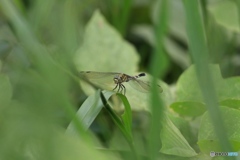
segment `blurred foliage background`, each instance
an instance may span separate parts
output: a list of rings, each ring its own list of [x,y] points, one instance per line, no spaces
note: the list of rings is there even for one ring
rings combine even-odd
[[[222,151],[209,118],[204,99],[201,94],[194,67],[190,67],[193,62],[189,47],[188,31],[186,27],[186,8],[181,0],[85,0],[0,0],[0,143],[0,158],[5,160],[22,159],[116,159],[210,159],[209,152],[213,149]],[[207,59],[211,63],[210,70],[216,91],[217,99],[224,113],[228,131],[227,136],[235,151],[240,151],[240,125],[231,125],[240,119],[239,107],[240,73],[239,23],[240,3],[236,0],[196,0],[205,31],[204,35],[209,53]],[[162,87],[164,92],[160,95],[161,103],[157,102],[147,94],[138,93],[127,86],[127,100],[130,104],[132,111],[123,111],[125,99],[108,92],[104,93],[118,116],[123,112],[128,114],[122,122],[131,126],[131,140],[136,146],[131,148],[119,129],[113,122],[107,110],[102,109],[99,93],[83,83],[79,84],[78,72],[87,70],[111,72],[121,72],[133,75],[139,72],[152,73],[151,66],[157,54],[161,57],[157,68],[159,83]],[[158,122],[161,133],[156,140],[158,156],[154,157],[150,148],[149,132],[152,124],[151,119],[154,115],[151,111],[151,104],[156,107],[162,105],[167,116]],[[162,39],[158,39],[160,31]],[[150,80],[151,74],[145,80]]]

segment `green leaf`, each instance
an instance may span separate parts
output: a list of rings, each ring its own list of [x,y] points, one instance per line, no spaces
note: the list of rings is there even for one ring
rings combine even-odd
[[[198,116],[203,114],[205,110],[205,106],[204,102],[198,83],[197,77],[196,76],[195,67],[194,65],[190,67],[180,76],[180,77],[177,83],[177,89],[176,93],[177,97],[176,98],[176,102],[171,104],[171,108],[176,112],[184,116]],[[218,65],[210,65],[210,69],[216,92],[218,96],[218,101],[220,102],[224,101],[224,105],[228,104],[229,100],[234,98],[235,100],[240,99],[239,93],[240,89],[240,78],[236,77],[235,78],[223,79]],[[231,105],[233,105],[232,102]],[[207,83],[209,82],[204,82]]]
[[[130,113],[126,113],[129,115],[124,117],[127,124],[125,124],[121,117],[117,115],[114,111],[107,102],[107,101],[103,94],[101,93],[100,92],[101,99],[104,106],[107,111],[113,120],[116,125],[120,130],[125,137],[127,141],[131,146],[132,144],[132,138],[131,129],[129,133],[129,120],[127,119],[133,119],[130,117],[129,116],[131,116]],[[128,103],[129,106],[129,103],[128,102],[124,102],[124,103]],[[126,111],[128,112],[130,111]]]
[[[12,89],[9,79],[6,75],[2,74],[0,74],[0,109],[4,108],[5,107],[9,104],[10,101],[12,96]]]
[[[117,94],[119,98],[120,98],[124,105],[125,110],[124,111],[123,115],[121,115],[124,125],[126,129],[129,133],[128,134],[132,136],[132,112],[131,107],[126,97],[126,96],[123,95],[118,93],[119,94]]]
[[[176,115],[168,114],[168,115],[170,119],[173,123],[179,130],[181,133],[191,146],[197,145],[196,144],[197,140],[197,136],[194,134],[196,133],[194,129],[193,124],[191,124],[191,127],[189,121],[185,120],[184,118],[175,116]],[[190,122],[193,123],[193,121]]]
[[[99,96],[99,91],[95,93],[95,94],[88,97],[81,106],[77,113],[77,116],[86,130],[88,129],[96,117],[97,117],[103,106],[102,102]],[[75,129],[73,122],[71,122],[68,127],[67,130],[67,132],[71,132],[75,133],[76,132]],[[116,93],[114,92],[106,91],[102,91],[107,100],[108,99],[114,94]]]
[[[226,107],[221,107],[222,115],[223,118],[224,116],[225,129],[221,130],[227,133],[228,140],[230,141],[234,150],[232,151],[239,151],[240,149],[240,123],[237,122],[240,122],[240,111],[232,108]],[[202,152],[209,154],[210,151],[221,151],[221,147],[220,147],[218,139],[214,131],[214,128],[211,122],[208,111],[203,115],[202,119],[201,126],[200,125],[198,140],[198,144]]]
[[[218,98],[222,101],[228,99],[232,99],[232,98],[236,99],[240,99],[239,90],[240,92],[240,77],[232,77],[227,79],[225,79],[223,84],[222,82],[222,86],[218,86],[219,88],[219,94],[218,94],[220,98]]]
[[[118,32],[111,26],[107,22],[99,11],[95,11],[91,19],[88,23],[86,27],[82,45],[77,52],[75,59],[75,63],[78,69],[78,70],[107,71],[114,71],[114,72],[118,71],[131,74],[137,71],[138,67],[139,57],[134,47],[122,38]]]
[[[183,116],[188,116],[192,117],[192,116],[194,117],[202,115],[206,110],[205,105],[203,103],[197,102],[189,102],[185,101],[187,102],[176,102],[172,104],[171,103],[171,108],[180,115]]]
[[[225,106],[227,106],[235,109],[239,109],[240,111],[240,100],[238,99],[228,99],[223,101],[222,102],[221,100],[220,105]]]
[[[224,0],[217,3],[214,3],[208,7],[209,10],[212,14],[217,22],[221,25],[225,27],[230,30],[234,31],[235,32],[239,32],[239,25],[238,12],[236,4],[235,5],[234,1],[226,0]]]
[[[203,100],[198,83],[195,70],[195,66],[193,65],[187,69],[180,77],[177,83],[177,92],[176,90],[177,97],[176,101],[180,102],[183,101],[192,101],[203,102]],[[210,69],[212,74],[213,82],[214,80],[215,85],[221,85],[222,76],[218,65],[210,65]],[[207,83],[209,82],[204,82]]]
[[[183,157],[190,157],[195,156],[197,155],[195,151],[194,151],[180,132],[176,127],[171,121],[168,117],[166,118],[165,118],[163,123],[160,136],[161,138],[162,143],[162,147],[160,150],[161,153],[169,154],[171,155],[175,155]]]
[[[124,120],[116,114],[112,109],[109,104],[108,104],[106,99],[102,93],[100,93],[101,99],[104,106],[107,111],[113,120],[116,125],[120,130],[128,143],[133,153],[133,155],[137,160],[137,156],[133,141],[132,136],[132,132],[130,126],[131,128],[130,120],[132,119],[131,114],[130,106],[125,96],[120,96],[122,100],[123,99],[124,99],[123,103],[127,109],[125,115],[123,115]]]

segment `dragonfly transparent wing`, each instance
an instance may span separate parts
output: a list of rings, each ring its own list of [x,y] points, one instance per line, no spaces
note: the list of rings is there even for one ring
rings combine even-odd
[[[146,92],[144,93],[149,92],[150,92],[151,88],[151,83],[149,82],[144,81],[136,79],[133,79],[128,82],[134,89],[135,89],[141,92]],[[158,88],[159,92],[162,92],[163,90],[160,85],[155,86]]]
[[[80,72],[79,74],[80,78],[84,79],[84,80],[88,81],[93,84],[103,89],[112,90],[116,85],[113,80],[116,75],[120,74],[121,73],[111,72],[98,72],[88,71],[86,72]]]
[[[109,78],[113,80],[114,76],[119,74],[121,73],[113,72],[102,72],[86,71],[87,72],[83,71],[79,73],[80,77],[84,77],[88,79],[103,79],[101,78],[105,79],[109,79]]]

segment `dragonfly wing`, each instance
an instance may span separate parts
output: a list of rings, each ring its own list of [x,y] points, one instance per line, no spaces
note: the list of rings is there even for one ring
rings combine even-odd
[[[120,73],[110,72],[98,72],[89,71],[85,72],[80,72],[79,74],[80,78],[81,78],[103,89],[111,90],[117,85],[114,82],[114,76],[118,75]]]
[[[150,92],[151,88],[151,83],[149,82],[144,81],[136,79],[132,79],[134,80],[129,81],[129,84],[135,89],[139,91],[143,92],[147,93],[145,92]],[[162,92],[163,91],[160,85],[155,86],[158,87],[159,92]]]
[[[87,71],[83,71],[79,73],[79,75],[81,78],[94,79],[98,79],[105,78],[103,79],[109,78],[113,79],[114,76],[118,74],[119,74],[121,73],[113,72],[101,72]]]

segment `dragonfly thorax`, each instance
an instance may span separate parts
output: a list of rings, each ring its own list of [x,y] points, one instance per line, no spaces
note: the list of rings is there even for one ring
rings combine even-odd
[[[116,75],[113,80],[114,80],[115,85],[116,84],[120,84],[124,82],[128,82],[129,80],[128,76],[124,74],[118,74],[120,75]]]

